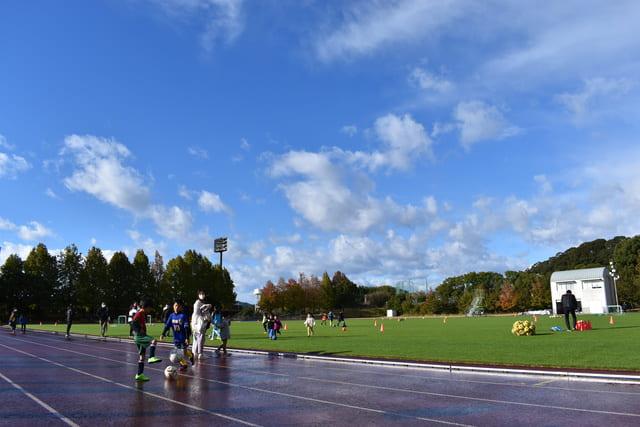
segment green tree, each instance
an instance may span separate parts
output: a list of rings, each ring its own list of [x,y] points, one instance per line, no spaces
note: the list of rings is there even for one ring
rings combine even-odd
[[[139,299],[144,296],[151,298],[156,305],[161,305],[162,301],[159,300],[159,295],[158,288],[155,284],[155,279],[147,256],[141,248],[136,253],[132,264],[133,272],[133,286],[135,290],[136,299]]]
[[[24,269],[28,290],[28,301],[26,305],[30,313],[38,319],[42,319],[51,313],[51,306],[56,292],[57,284],[57,264],[55,256],[50,255],[45,245],[41,243],[31,250],[24,264]]]
[[[337,308],[336,292],[334,284],[330,278],[327,272],[324,272],[321,281],[320,286],[321,300],[323,305],[327,310],[331,310]]]
[[[333,287],[335,290],[335,302],[339,308],[352,307],[356,306],[356,299],[358,291],[357,285],[350,280],[348,278],[343,272],[336,271],[332,279]]]
[[[625,239],[618,244],[614,252],[613,259],[620,278],[617,282],[618,299],[620,303],[625,303],[634,306],[640,306],[640,236],[636,236],[632,238]]]
[[[100,248],[92,247],[88,252],[84,263],[84,267],[81,272],[78,283],[77,298],[76,308],[79,314],[86,316],[90,313],[93,313],[98,305],[102,302],[106,302],[106,296],[112,294],[109,290],[109,280],[107,268],[107,262]],[[118,307],[110,306],[111,313],[115,316],[120,313],[123,314],[127,311],[116,311]],[[131,301],[125,302],[130,303]]]
[[[21,258],[16,254],[11,254],[5,261],[0,270],[0,291],[2,296],[0,301],[3,315],[14,308],[25,309],[28,299],[26,278],[24,272],[24,264]]]
[[[135,276],[133,267],[125,253],[119,251],[114,253],[107,266],[108,284],[104,297],[106,303],[114,312],[125,313],[132,302],[139,300],[139,290],[135,288],[134,283]],[[98,304],[91,308],[95,310]]]
[[[61,316],[64,309],[69,304],[76,304],[78,296],[80,278],[83,268],[83,258],[74,244],[71,244],[61,251],[57,257],[58,281],[56,304],[58,310],[57,317]]]

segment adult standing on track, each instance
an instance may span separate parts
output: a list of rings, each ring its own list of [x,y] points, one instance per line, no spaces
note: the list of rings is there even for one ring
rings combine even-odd
[[[132,324],[133,318],[137,312],[138,310],[138,306],[136,302],[134,302],[131,306],[129,311],[128,314],[128,318],[127,320],[130,326],[129,336],[133,336],[133,328]]]
[[[65,338],[68,339],[70,338],[70,330],[72,325],[74,314],[74,310],[72,304],[69,304],[66,313],[66,333]]]
[[[108,308],[104,302],[102,302],[100,307],[96,313],[100,323],[100,330],[102,338],[106,337],[108,326],[110,319],[110,317]]]
[[[206,330],[210,321],[208,317],[210,314],[212,306],[211,304],[205,304],[204,300],[206,296],[204,290],[198,290],[198,299],[194,302],[191,323],[191,327],[193,335],[193,352],[196,359],[204,359],[203,349],[204,339],[206,335]]]
[[[561,301],[563,308],[565,323],[568,331],[575,330],[576,324],[577,323],[575,310],[577,309],[577,301],[571,290],[567,290],[565,294],[562,296]],[[572,327],[569,322],[569,314],[571,314],[573,322]]]
[[[21,333],[24,334],[26,333],[27,318],[25,313],[24,312],[21,312],[18,318],[18,323],[20,324],[21,328]]]
[[[16,326],[17,322],[18,310],[14,308],[11,313],[9,319],[9,325],[12,331],[12,335],[16,335]]]

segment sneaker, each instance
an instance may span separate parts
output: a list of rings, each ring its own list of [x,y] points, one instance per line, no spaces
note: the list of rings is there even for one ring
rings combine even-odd
[[[135,380],[141,382],[145,382],[150,380],[150,378],[145,375],[142,373],[143,374],[138,374],[135,376]]]
[[[148,363],[152,364],[161,362],[163,360],[159,358],[154,356],[155,357],[151,357],[148,359]]]
[[[220,357],[221,353],[220,350],[215,350],[215,353],[216,357]]]

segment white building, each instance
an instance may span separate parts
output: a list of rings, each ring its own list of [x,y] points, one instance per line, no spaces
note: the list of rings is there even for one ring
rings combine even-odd
[[[561,297],[567,290],[571,290],[578,302],[578,311],[585,313],[593,313],[600,314],[609,312],[608,307],[616,305],[616,300],[613,280],[609,274],[609,270],[605,267],[596,268],[562,271],[554,272],[551,276],[550,282],[553,313],[558,314],[563,313],[561,302]]]

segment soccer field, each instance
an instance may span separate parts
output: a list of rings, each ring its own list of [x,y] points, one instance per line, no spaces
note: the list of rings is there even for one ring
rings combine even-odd
[[[539,317],[537,324],[537,335],[529,337],[516,337],[510,333],[514,321],[531,317],[490,316],[473,318],[459,317],[449,317],[445,323],[442,318],[408,318],[402,321],[383,319],[384,333],[380,332],[381,319],[377,319],[377,328],[373,319],[347,319],[347,331],[317,324],[315,336],[308,338],[302,320],[282,322],[288,326],[277,341],[268,341],[259,322],[232,322],[230,348],[256,349],[342,356],[359,356],[428,361],[475,363],[518,366],[558,367],[640,371],[640,314],[627,314],[614,317],[615,325],[609,325],[609,316],[580,316],[579,318],[593,322],[593,330],[584,332],[553,332],[549,329],[555,325],[564,327],[564,320],[560,318]],[[99,328],[97,324],[73,325],[72,333],[99,334]],[[128,325],[111,325],[108,336],[128,336]],[[64,331],[64,325],[29,325],[38,329]],[[161,331],[161,325],[155,324],[149,327],[149,333],[157,337]],[[206,341],[210,346],[216,342]]]

